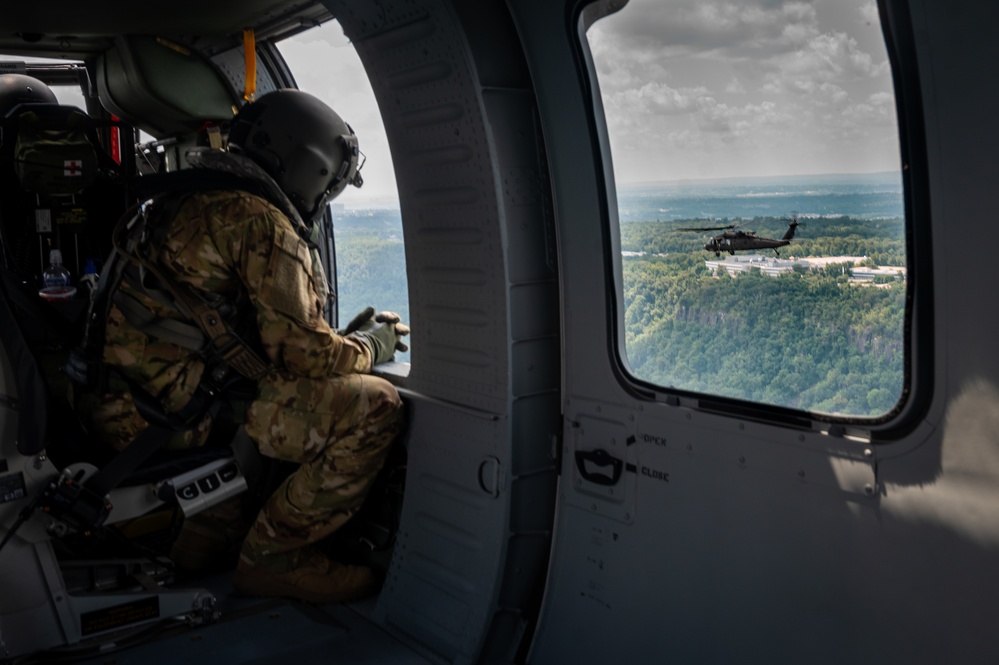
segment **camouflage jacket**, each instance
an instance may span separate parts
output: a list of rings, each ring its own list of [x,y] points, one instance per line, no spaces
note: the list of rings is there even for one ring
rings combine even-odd
[[[286,216],[260,196],[238,191],[216,191],[191,194],[182,203],[150,259],[178,280],[202,291],[222,295],[252,306],[263,351],[278,372],[317,380],[341,374],[369,372],[373,362],[367,345],[353,338],[337,335],[323,317],[326,286],[323,271]],[[145,334],[132,326],[116,306],[111,308],[107,323],[103,358],[104,362],[160,400],[166,410],[173,413],[185,405],[200,381],[204,363],[197,353]],[[160,303],[123,281],[120,288],[158,316],[184,321],[181,313]]]

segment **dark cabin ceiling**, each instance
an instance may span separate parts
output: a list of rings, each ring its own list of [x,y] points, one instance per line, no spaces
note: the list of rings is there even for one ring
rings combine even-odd
[[[65,0],[19,0],[7,3],[0,15],[0,51],[25,55],[78,58],[103,51],[114,36],[132,34],[154,34],[159,36],[186,37],[185,41],[230,43],[248,27],[254,27],[262,37],[291,34],[329,19],[331,14],[319,3],[312,0],[109,0],[99,2]]]

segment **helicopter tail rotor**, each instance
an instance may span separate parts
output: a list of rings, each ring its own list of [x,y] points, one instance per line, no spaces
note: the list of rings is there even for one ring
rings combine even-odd
[[[799,226],[805,226],[805,224],[798,221],[799,215],[798,211],[792,211],[789,217],[784,217],[778,218],[782,221],[787,222],[792,226],[796,227]]]
[[[788,229],[782,238],[782,240],[790,241],[794,236],[797,227],[804,225],[797,221],[797,216],[791,218],[789,222]]]

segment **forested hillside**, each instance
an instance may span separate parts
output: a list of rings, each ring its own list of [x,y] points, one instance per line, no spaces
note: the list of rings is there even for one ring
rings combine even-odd
[[[343,326],[358,312],[370,305],[378,311],[388,310],[399,313],[405,323],[410,321],[404,244],[398,210],[367,210],[363,211],[349,211],[334,220],[337,255],[337,284],[340,322]],[[397,360],[410,361],[409,352],[395,355]]]
[[[856,415],[880,415],[890,410],[902,394],[904,361],[903,325],[906,284],[903,279],[880,285],[851,283],[839,266],[816,271],[797,270],[775,278],[754,271],[733,277],[711,275],[703,261],[714,257],[702,249],[704,237],[674,230],[699,223],[686,221],[622,224],[622,250],[646,254],[624,258],[624,297],[627,355],[634,374],[645,381],[675,388],[822,412]],[[807,220],[792,244],[781,252],[785,256],[869,256],[877,265],[905,265],[903,220],[860,220],[845,218]],[[767,237],[780,237],[788,222],[764,217],[742,227]]]
[[[841,265],[817,270],[797,270],[776,278],[754,271],[734,277],[712,275],[703,261],[714,256],[702,249],[709,233],[679,232],[676,228],[736,223],[765,237],[782,237],[788,221],[767,216],[750,221],[702,220],[622,223],[621,249],[632,254],[623,258],[626,348],[629,363],[637,378],[662,386],[821,412],[867,416],[886,413],[897,403],[903,389],[905,280],[876,285],[852,283]],[[353,211],[335,221],[340,315],[343,323],[367,305],[399,312],[408,322],[409,310],[404,249],[398,211]],[[782,256],[867,256],[871,265],[905,266],[904,226],[901,219],[862,220],[843,217],[826,219],[804,219],[792,244],[781,251]]]

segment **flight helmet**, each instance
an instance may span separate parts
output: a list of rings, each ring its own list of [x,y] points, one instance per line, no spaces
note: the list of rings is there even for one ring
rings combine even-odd
[[[53,104],[58,103],[54,94],[46,84],[36,78],[22,74],[8,73],[0,75],[0,119],[6,116],[12,109],[20,104],[29,103],[46,103]]]
[[[228,139],[230,151],[250,158],[273,178],[301,215],[304,221],[310,225],[321,216],[327,202],[339,195],[349,184],[360,187],[362,183],[358,166],[359,151],[356,137],[350,126],[335,112],[320,100],[309,94],[295,89],[283,89],[268,93],[243,107],[233,119]]]

